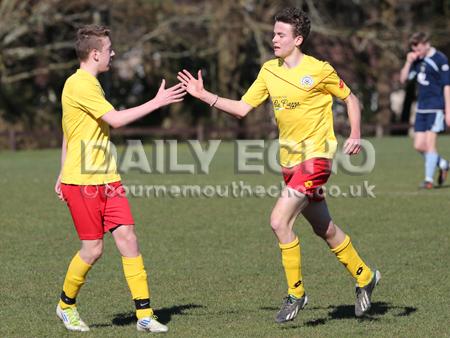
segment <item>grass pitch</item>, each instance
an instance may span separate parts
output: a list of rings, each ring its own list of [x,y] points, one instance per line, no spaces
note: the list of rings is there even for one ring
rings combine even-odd
[[[310,302],[294,321],[283,325],[276,324],[273,319],[286,290],[277,243],[271,232],[268,220],[275,199],[271,197],[221,198],[130,198],[141,248],[149,275],[153,306],[161,321],[170,327],[169,337],[437,337],[450,336],[449,322],[450,271],[447,266],[449,257],[449,185],[430,191],[416,189],[423,176],[422,159],[416,154],[408,138],[386,138],[372,141],[376,151],[376,167],[372,173],[361,176],[352,176],[339,172],[328,182],[347,192],[348,186],[374,185],[375,197],[328,197],[328,204],[334,219],[351,237],[361,256],[372,266],[381,270],[382,279],[373,296],[373,309],[366,319],[356,319],[353,314],[354,294],[354,281],[302,218],[297,223],[295,229],[301,239],[304,282]],[[106,235],[104,255],[91,271],[78,299],[80,313],[92,330],[87,334],[68,333],[54,314],[67,265],[79,245],[68,210],[54,195],[53,186],[58,171],[59,150],[0,152],[1,222],[0,253],[0,337],[142,337],[146,334],[136,332],[133,306],[122,271],[120,257],[110,236]],[[227,184],[233,181],[266,186],[280,183],[281,176],[269,173],[262,175],[235,175],[233,168],[233,145],[222,144],[215,158],[209,175],[170,174],[166,175],[144,174],[136,171],[122,175],[124,184],[190,185]],[[446,157],[450,157],[450,136],[440,138],[440,148]],[[187,147],[181,147],[180,161],[193,162]]]

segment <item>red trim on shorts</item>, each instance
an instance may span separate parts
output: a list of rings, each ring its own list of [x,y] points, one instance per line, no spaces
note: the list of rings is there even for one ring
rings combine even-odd
[[[74,224],[80,240],[87,240],[102,239],[104,233],[120,225],[132,225],[134,222],[127,197],[124,189],[120,181],[103,185],[79,185],[61,184],[62,193],[70,211]]]
[[[312,158],[301,163],[291,168],[282,168],[282,173],[286,186],[302,193],[306,195],[310,200],[319,201],[323,200],[325,198],[322,187],[328,180],[331,174],[332,160],[325,158]]]

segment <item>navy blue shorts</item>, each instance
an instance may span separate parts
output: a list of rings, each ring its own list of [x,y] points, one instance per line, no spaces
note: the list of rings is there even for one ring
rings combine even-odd
[[[445,131],[445,118],[443,112],[437,112],[435,113],[416,113],[414,129],[415,132],[422,132],[431,131],[437,133]]]

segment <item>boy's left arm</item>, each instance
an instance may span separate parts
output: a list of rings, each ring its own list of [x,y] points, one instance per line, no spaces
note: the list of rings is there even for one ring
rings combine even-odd
[[[351,155],[360,153],[361,143],[361,129],[360,131],[361,115],[360,104],[358,99],[353,93],[349,93],[351,94],[343,101],[346,103],[347,109],[351,130],[349,138],[346,141],[344,145],[344,153]]]

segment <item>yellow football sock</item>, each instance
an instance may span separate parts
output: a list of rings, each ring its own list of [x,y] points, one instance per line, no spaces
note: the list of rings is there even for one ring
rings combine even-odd
[[[66,309],[70,307],[76,307],[75,300],[77,295],[80,289],[85,282],[85,278],[90,269],[91,269],[92,265],[88,264],[82,260],[78,251],[70,263],[67,271],[63,286],[63,292],[60,299],[59,304],[62,309]]]
[[[303,296],[305,292],[302,280],[301,269],[301,262],[300,245],[297,236],[294,241],[290,243],[284,244],[278,243],[281,250],[282,262],[285,272],[287,282],[288,286],[288,294],[294,295],[295,297],[299,298]]]
[[[362,287],[366,286],[370,281],[372,277],[372,272],[370,268],[363,262],[354,248],[350,240],[350,237],[346,235],[344,241],[335,248],[332,248],[331,251],[335,254],[338,259],[346,268],[350,273],[356,280],[358,285]]]
[[[136,257],[122,257],[122,261],[124,273],[126,279],[133,299],[135,301],[136,309],[136,315],[138,319],[151,316],[153,315],[153,311],[150,305],[150,295],[149,288],[147,282],[147,274],[144,268],[143,257],[140,255]]]

